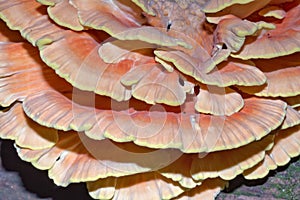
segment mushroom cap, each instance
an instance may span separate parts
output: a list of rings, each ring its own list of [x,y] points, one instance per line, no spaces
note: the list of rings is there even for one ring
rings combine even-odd
[[[33,164],[37,169],[48,170],[49,177],[54,180],[54,183],[61,186],[66,186],[72,183],[92,181],[109,177],[119,177],[153,171],[168,165],[181,154],[173,150],[163,150],[155,151],[137,146],[131,143],[123,144],[114,143],[109,140],[94,141],[89,138],[83,133],[71,132],[73,131],[65,132],[60,131],[58,141],[52,146],[39,149],[30,149],[16,146],[18,154],[22,159]],[[34,137],[38,137],[37,133]]]
[[[299,30],[300,23],[299,19],[300,11],[300,5],[288,10],[284,19],[278,23],[277,22],[275,30],[263,31],[255,37],[250,37],[246,39],[245,44],[241,50],[235,54],[231,55],[234,57],[243,59],[260,58],[273,58],[286,55],[292,54],[300,51],[299,46],[300,37]]]
[[[273,148],[267,152],[265,157],[263,161],[262,161],[256,166],[250,169],[246,170],[243,174],[246,179],[256,179],[265,177],[269,172],[269,171],[277,169],[277,167],[285,165],[292,159],[290,158],[296,157],[300,155],[300,132],[299,130],[300,126],[298,125],[291,128],[279,131],[276,135]]]
[[[203,183],[206,179],[215,178],[221,178],[224,180],[231,180],[238,175],[242,173],[246,170],[251,168],[255,166],[263,160],[265,156],[265,152],[271,149],[273,145],[274,139],[274,133],[263,138],[262,140],[254,142],[239,148],[229,150],[225,150],[217,152],[208,153],[192,154],[184,154],[175,161],[169,165],[158,170],[162,175],[175,181],[179,182],[183,187],[188,188],[194,188]]]
[[[252,22],[247,20],[243,20],[233,15],[223,16],[224,19],[221,18],[217,25],[217,27],[214,33],[214,43],[217,44],[225,44],[228,49],[232,52],[234,53],[239,51],[242,47],[243,46],[246,39],[246,36],[250,36],[256,34],[259,30],[264,29],[273,29],[276,27],[272,24],[270,24],[262,21],[256,22]]]
[[[180,105],[184,102],[186,93],[184,86],[180,84],[180,78],[178,73],[166,71],[162,66],[154,62],[154,60],[141,55],[138,57],[125,59],[115,63],[105,63],[99,56],[97,51],[100,47],[98,42],[89,33],[77,33],[65,31],[62,38],[55,39],[56,35],[52,37],[51,35],[43,37],[43,39],[39,40],[41,57],[46,64],[54,69],[60,76],[64,78],[74,86],[82,90],[93,91],[98,94],[108,96],[118,101],[127,101],[132,95],[136,98],[152,104],[157,103],[163,103],[175,106]],[[132,79],[133,83],[125,82],[128,76]],[[140,70],[144,71],[144,76],[139,74]],[[51,42],[47,45],[42,41]],[[151,94],[143,93],[146,91],[153,93]],[[145,58],[146,62],[140,58]],[[132,86],[131,88],[127,86]]]
[[[214,0],[210,1],[207,1],[202,10],[207,13],[214,13],[223,10],[225,8],[235,4],[246,4],[254,1],[256,0],[247,0],[243,1],[239,0],[223,0],[221,1]]]
[[[247,62],[229,58],[228,60],[220,63],[216,68],[216,70],[213,70],[208,73],[204,70],[211,67],[211,65],[215,66],[215,62],[210,57],[203,61],[196,60],[190,56],[179,51],[165,51],[155,50],[155,55],[164,60],[171,62],[175,65],[178,70],[187,75],[191,76],[198,81],[204,84],[213,85],[223,87],[234,85],[244,85],[248,86],[253,85],[261,85],[265,83],[266,79],[265,75],[258,69],[253,65],[255,64],[250,61]],[[205,57],[202,59],[206,59]],[[203,67],[203,69],[200,68]]]
[[[86,182],[91,197],[101,199],[154,199],[213,199],[228,182],[241,173],[248,179],[264,177],[271,170],[288,163],[291,158],[299,155],[299,126],[300,122],[299,105],[299,27],[299,0],[294,1],[270,0],[266,1],[252,0],[242,2],[225,0],[221,1],[187,1],[171,0],[157,1],[135,0],[130,1],[120,0],[87,1],[81,0],[13,0],[0,2],[0,57],[0,105],[6,108],[0,112],[0,137],[15,140],[15,146],[20,157],[40,169],[46,170],[57,185],[66,186],[71,183]]]
[[[49,22],[48,16],[46,14],[46,10],[39,3],[35,1],[25,0],[11,0],[13,1],[0,2],[0,18],[5,21],[8,27],[12,30],[19,30],[23,38],[27,39],[33,46],[37,46],[36,45],[37,40],[44,36],[44,35],[51,34],[59,35],[60,29],[53,24]]]
[[[277,6],[271,6],[267,7],[259,11],[259,15],[266,17],[273,17],[277,19],[282,19],[284,18],[286,14],[285,10]]]
[[[19,43],[5,42],[0,44],[0,60],[1,64],[0,73],[1,73],[0,80],[0,93],[1,91],[0,100],[0,105],[5,107],[10,105],[17,101],[22,101],[28,96],[42,90],[47,90],[51,89],[63,92],[72,90],[72,87],[62,79],[59,77],[46,65],[43,62],[40,58],[37,49],[26,43]]]
[[[98,110],[93,107],[84,107],[73,103],[68,99],[59,93],[52,91],[44,91],[31,96],[26,99],[23,104],[26,114],[31,118],[41,124],[65,130],[75,129],[76,130],[85,131],[88,136],[94,139],[99,139],[108,138],[118,142],[126,142],[133,141],[135,144],[152,148],[177,148],[184,152],[210,152],[220,150],[235,148],[260,139],[279,126],[283,121],[285,114],[286,104],[279,100],[271,100],[252,98],[245,100],[245,105],[241,111],[227,117],[219,116],[215,116],[193,113],[179,113],[155,111],[137,111],[126,108],[120,111],[104,110],[100,108]],[[188,108],[195,103],[192,101],[184,106]],[[172,133],[168,130],[174,130]],[[118,107],[116,102],[114,105]]]
[[[40,125],[28,118],[25,114],[22,109],[22,105],[20,103],[16,103],[8,110],[0,111],[0,124],[1,128],[0,133],[0,137],[4,139],[9,139],[14,140],[17,145],[23,148],[28,148],[36,150],[52,147],[57,142],[58,138],[58,134],[56,129],[48,128]]]
[[[281,126],[281,130],[289,128],[297,125],[300,124],[300,113],[295,109],[290,106],[287,106],[285,119],[284,120]]]
[[[210,86],[200,85],[200,90],[195,104],[195,108],[198,112],[212,114],[212,115],[223,116],[229,116],[239,111],[244,105],[244,101],[241,95],[237,92],[229,88],[222,88],[214,86]]]
[[[165,178],[159,174],[155,172],[150,172],[146,173],[117,178],[109,178],[102,180],[102,179],[92,182],[87,182],[87,187],[91,196],[96,199],[113,199],[115,200],[124,197],[135,200],[142,199],[170,199],[175,197],[179,195],[185,191],[177,184]]]
[[[264,7],[268,5],[268,3],[272,0],[259,1],[261,0],[256,0],[248,1],[250,0],[240,1],[234,1],[236,0],[230,1],[226,0],[227,5],[228,5],[229,1],[231,5],[223,9],[219,9],[219,11],[218,12],[208,13],[207,15],[210,17],[215,16],[213,17],[218,17],[226,15],[231,14],[238,17],[242,19],[247,17]],[[216,6],[216,1],[214,0],[215,1],[211,1],[211,3],[215,3]],[[226,3],[223,1],[221,1],[221,3]],[[234,3],[234,4],[231,3],[235,2]]]
[[[81,31],[85,28],[80,24],[77,14],[77,10],[69,1],[61,0],[38,0],[38,2],[49,6],[47,9],[48,16],[54,21],[61,26],[63,26],[71,29],[77,31]]]
[[[265,155],[265,151],[269,150],[273,145],[274,135],[269,135],[259,141],[254,142],[248,145],[235,149],[217,152],[211,153],[203,157],[199,155],[198,159],[193,159],[191,166],[191,172],[193,179],[198,180],[204,180],[208,178],[214,178],[219,177],[225,180],[231,180],[244,171],[254,166],[264,159]]]
[[[143,26],[130,15],[123,11],[121,6],[117,6],[114,2],[106,0],[101,2],[93,0],[88,3],[82,0],[72,0],[72,4],[74,5],[77,10],[79,19],[81,24],[86,27],[92,28],[98,30],[102,30],[106,32],[113,37],[122,40],[139,40],[144,41],[150,43],[157,44],[165,46],[175,46],[180,45],[184,47],[190,46],[183,41],[179,39],[174,38],[168,35],[156,28],[148,26]],[[141,11],[140,14],[141,17]]]
[[[245,87],[239,87],[243,92],[250,93],[258,96],[273,97],[290,97],[299,95],[300,93],[299,89],[300,83],[299,77],[300,73],[300,65],[299,58],[300,54],[298,53],[271,59],[259,59],[254,61],[256,65],[265,75],[267,79],[267,83],[261,86]]]

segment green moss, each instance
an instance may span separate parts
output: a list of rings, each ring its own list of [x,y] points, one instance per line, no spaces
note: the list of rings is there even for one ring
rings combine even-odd
[[[300,169],[300,161],[299,157],[294,159],[290,165],[282,167],[274,171],[270,172],[268,177],[260,180],[248,181],[240,177],[235,180],[230,182],[232,187],[226,191],[221,193],[217,198],[217,200],[242,199],[246,197],[258,197],[262,199],[277,199],[296,200],[300,199],[300,185],[299,181]]]

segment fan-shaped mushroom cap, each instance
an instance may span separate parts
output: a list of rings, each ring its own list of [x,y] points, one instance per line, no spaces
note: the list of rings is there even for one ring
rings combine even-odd
[[[300,124],[300,113],[296,110],[291,107],[292,106],[287,106],[285,119],[284,120],[281,126],[281,130],[284,129],[292,127],[296,125]]]
[[[84,29],[84,28],[80,23],[77,15],[77,11],[75,7],[66,0],[39,0],[37,1],[45,5],[50,5],[47,9],[48,14],[50,18],[58,24],[76,31],[80,31]]]
[[[217,27],[214,33],[214,43],[217,44],[225,44],[228,49],[232,52],[238,52],[242,47],[245,41],[246,36],[249,36],[253,35],[262,29],[273,29],[276,27],[272,24],[269,24],[265,22],[257,22],[255,23],[247,20],[243,20],[235,16],[231,15],[229,16],[225,16],[223,20],[222,18],[218,23]]]
[[[226,15],[231,14],[238,17],[242,19],[247,17],[251,15],[253,13],[259,10],[267,5],[271,0],[259,1],[261,0],[252,0],[251,2],[248,0],[245,1],[240,1],[230,6],[220,10],[219,12],[213,13],[208,13],[208,16],[212,17],[210,16],[218,17]],[[214,3],[215,1],[216,0],[212,1]],[[237,2],[235,1],[230,1],[233,2]]]
[[[246,170],[256,165],[265,158],[265,151],[272,149],[273,143],[274,135],[272,134],[263,138],[262,140],[251,143],[242,147],[230,150],[226,150],[204,154],[184,154],[178,159],[171,164],[159,170],[160,173],[164,176],[180,183],[183,187],[188,188],[193,188],[198,186],[196,185],[201,185],[203,181],[209,178],[214,178],[219,177],[225,180],[231,180],[238,175],[242,173]]]
[[[65,32],[63,38],[54,39],[50,36],[46,36],[41,40],[53,41],[47,45],[43,44],[41,48],[41,58],[60,75],[73,85],[78,88],[89,91],[93,91],[102,95],[108,96],[119,101],[128,100],[132,95],[137,98],[152,104],[157,103],[164,103],[170,105],[179,105],[183,103],[185,99],[185,87],[180,84],[180,79],[178,73],[174,72],[168,72],[154,62],[154,60],[141,55],[145,60],[137,58],[132,61],[133,57],[126,59],[116,63],[106,63],[99,57],[98,52],[99,45],[95,39],[90,35],[85,33],[81,33]],[[125,79],[129,76],[134,80],[130,83]],[[141,71],[144,72],[141,74],[135,74]],[[132,86],[132,91],[128,86]],[[153,92],[147,94],[144,92]]]
[[[248,179],[261,178],[271,170],[283,165],[300,154],[299,69],[299,0],[249,0],[245,1],[227,0],[212,1],[176,0],[153,1],[143,0],[89,0],[13,0],[0,2],[0,17],[12,30],[18,30],[31,46],[0,22],[0,105],[8,107],[0,113],[0,138],[14,139],[19,156],[40,169],[48,170],[50,178],[58,185],[64,186],[76,182],[86,182],[91,196],[95,198],[127,199],[168,199],[177,197],[181,199],[213,199],[225,185],[227,181],[242,173]]]
[[[217,66],[218,70],[212,70],[208,75],[205,71],[207,64],[215,66],[215,64],[209,56],[208,60],[199,63],[198,61],[184,53],[179,51],[164,51],[156,50],[155,54],[162,59],[173,63],[176,67],[179,70],[183,73],[191,76],[203,84],[214,85],[221,87],[224,87],[234,85],[247,85],[245,86],[254,85],[261,85],[265,83],[266,79],[265,75],[258,69],[254,67],[254,63],[250,62],[244,62],[234,59],[228,59],[228,61],[223,62]]]
[[[282,97],[286,97],[295,96],[300,94],[300,78],[299,80],[300,72],[300,63],[299,59],[300,53],[296,53],[294,54],[282,57],[265,60],[265,59],[258,60],[254,61],[259,69],[264,73],[267,78],[267,82],[266,85],[250,87],[238,87],[244,92],[254,94],[258,96],[275,97],[281,96]]]
[[[228,116],[239,111],[244,106],[244,102],[243,99],[240,94],[233,90],[229,88],[222,88],[214,86],[210,86],[200,85],[200,90],[198,95],[197,96],[197,100],[195,104],[195,108],[198,112],[211,114],[213,115]]]
[[[185,152],[208,152],[239,147],[255,140],[258,140],[279,126],[284,120],[286,104],[278,100],[268,100],[252,98],[245,100],[245,105],[242,110],[228,117],[218,116],[211,116],[193,113],[177,114],[172,112],[148,111],[135,111],[127,108],[123,111],[99,110],[93,108],[85,108],[71,102],[59,93],[48,91],[29,96],[24,102],[24,110],[31,118],[40,123],[48,126],[63,129],[67,129],[74,127],[75,129],[86,130],[86,134],[93,139],[98,139],[109,138],[118,142],[132,141],[139,145],[154,148],[178,148]],[[185,109],[189,109],[194,106],[194,102],[191,102]],[[92,114],[84,115],[92,110]]]
[[[152,64],[148,64],[136,67],[127,72],[122,78],[121,81],[124,85],[132,87],[132,95],[137,99],[145,101],[149,104],[162,103],[169,105],[176,106],[183,104],[186,98],[185,83],[179,76],[175,71],[171,72],[166,71],[163,67],[154,63]]]
[[[276,24],[275,30],[263,31],[255,37],[250,37],[246,39],[245,44],[241,50],[237,53],[232,55],[234,57],[243,59],[260,58],[274,58],[280,56],[288,55],[300,51],[299,44],[300,39],[300,35],[299,31],[300,21],[298,16],[300,15],[300,5],[299,5],[287,11],[285,18],[284,18],[281,23]]]
[[[223,1],[215,0],[210,0],[212,1],[207,1],[204,6],[202,10],[207,13],[214,13],[223,10],[225,8],[235,4],[246,4],[254,1],[256,0],[243,0],[245,1],[237,0],[221,0]]]
[[[35,150],[19,147],[17,145],[17,150],[20,157],[24,160],[32,163],[37,169],[49,170],[49,177],[52,178],[57,185],[66,186],[70,183],[92,181],[102,178],[112,177],[118,177],[156,170],[168,165],[180,155],[179,152],[172,150],[162,150],[154,151],[131,144],[121,144],[113,143],[108,140],[96,141],[86,137],[83,133],[69,132],[60,132],[58,141],[54,146],[47,148]]]
[[[86,33],[77,33],[66,31],[63,38],[54,38],[57,36],[46,36],[41,40],[49,41],[49,45],[42,44],[40,53],[43,60],[47,65],[55,69],[56,73],[65,79],[77,88],[89,91],[94,91],[99,94],[109,96],[120,101],[129,99],[131,95],[129,90],[121,84],[120,79],[131,68],[132,62],[125,60],[117,64],[107,64],[102,61],[97,52],[99,45],[95,39],[90,35]]]
[[[54,34],[58,36],[61,29],[60,29],[49,21],[47,14],[46,16],[46,11],[40,4],[35,1],[27,0],[14,0],[10,1],[0,1],[0,18],[5,21],[9,28],[13,30],[19,30],[22,36],[29,41],[32,45],[36,46],[36,41],[45,35],[50,34]]]
[[[132,89],[131,93],[133,97],[151,104],[160,103],[175,106],[181,105],[185,101],[186,95],[186,91],[190,93],[193,89],[193,85],[190,83],[182,79],[179,72],[174,70],[174,68],[163,61],[158,61],[163,64],[161,66],[153,60],[151,50],[156,47],[154,45],[150,45],[144,42],[136,41],[115,41],[111,42],[107,42],[99,47],[99,55],[106,63],[118,63],[126,59],[133,61],[132,68],[127,73],[122,76],[121,81],[122,84]]]
[[[159,174],[155,172],[146,173],[117,178],[100,179],[96,181],[92,182],[87,182],[87,187],[91,196],[96,199],[111,199],[116,200],[125,197],[129,199],[136,200],[143,199],[147,200],[156,199],[170,199],[175,197],[184,192],[184,190],[177,184],[165,178]]]
[[[205,74],[209,72],[213,69],[214,69],[216,65],[226,59],[229,55],[230,54],[226,55],[219,60],[219,58],[217,54],[216,53],[218,60],[214,60],[213,57],[209,56],[207,52],[203,49],[202,48],[198,48],[198,52],[200,56],[197,57],[193,57],[180,51],[176,51],[172,50],[168,51],[160,50],[155,50],[154,52],[156,56],[163,60],[170,62],[172,62],[177,68],[179,70],[183,73],[189,75],[193,77],[197,80],[201,79],[201,74]]]
[[[152,10],[151,14],[145,14],[146,20],[147,18],[147,23],[154,27],[160,27],[161,32],[165,32],[169,35],[182,40],[188,43],[190,47],[194,47],[199,45],[210,49],[211,37],[206,32],[202,26],[205,20],[205,14],[201,10],[202,6],[204,2],[198,1],[180,1],[167,0],[163,1],[154,1],[150,2],[144,1],[133,1],[144,10]]]
[[[276,135],[273,148],[267,152],[265,159],[258,165],[244,172],[244,175],[246,179],[256,179],[265,177],[269,172],[271,170],[275,170],[278,166],[282,166],[288,163],[291,159],[292,158],[298,156],[300,153],[300,127],[299,125],[294,127],[287,129],[279,131]]]
[[[279,19],[283,19],[285,17],[286,13],[283,9],[277,6],[271,6],[267,7],[259,11],[259,15],[266,17],[273,17]]]
[[[23,111],[20,103],[16,103],[8,110],[0,111],[0,138],[15,140],[16,144],[24,148],[28,148],[38,150],[36,149],[41,149],[51,147],[57,142],[58,138],[57,130],[45,127],[38,124],[27,117]]]
[[[267,176],[269,172],[269,171],[274,170],[278,167],[277,166],[271,158],[270,156],[266,155],[264,159],[258,164],[252,168],[249,169],[244,172],[243,175],[246,179],[251,180],[263,178]]]
[[[203,156],[202,158],[199,154],[199,158],[193,159],[191,167],[191,171],[192,177],[196,180],[204,180],[208,178],[214,178],[219,177],[225,180],[231,180],[244,171],[254,166],[262,160],[263,160],[265,155],[265,151],[269,150],[273,145],[274,135],[268,135],[260,141],[257,141],[236,149],[214,152]]]
[[[206,79],[211,83],[213,84],[210,85],[216,85],[212,83],[216,83],[217,86],[221,87],[221,86],[225,87],[234,85],[247,86],[263,85],[266,81],[266,77],[263,72],[258,69],[252,61],[243,61],[236,59],[228,58],[228,60],[221,63],[217,66],[217,70],[212,72],[208,74]],[[218,80],[221,79],[221,81]]]
[[[299,126],[294,126],[294,127],[280,131],[276,136],[275,139],[274,147],[268,152],[267,153],[279,167],[287,164],[290,160],[290,159],[299,155],[300,153],[300,149],[299,147],[300,141]]]
[[[12,43],[8,42],[6,43],[0,43],[0,64],[1,62],[0,71],[0,93],[1,91],[0,100],[0,105],[4,106],[8,106],[17,100],[21,101],[29,95],[42,90],[53,89],[60,91],[71,91],[71,88],[69,84],[65,83],[65,81],[57,76],[51,69],[43,63],[39,57],[38,51],[34,48],[28,44],[24,43]]]
[[[169,178],[173,181],[178,182],[182,187],[190,189],[202,184],[202,182],[200,181],[196,181],[192,178],[191,171],[191,165],[194,159],[196,159],[197,154],[188,154],[190,155],[183,154],[177,159],[169,165],[164,167],[160,169],[158,169],[158,172],[165,177]]]
[[[102,60],[106,63],[114,63],[116,64],[122,61],[127,59],[142,64],[153,62],[153,52],[152,54],[153,49],[157,48],[158,46],[156,45],[137,40],[124,40],[126,41],[118,40],[112,40],[114,41],[106,40],[108,41],[103,41],[103,43],[99,46],[98,53]]]
[[[195,114],[179,115],[170,113],[164,114],[155,111],[150,118],[153,122],[149,124],[149,112],[134,112],[130,115],[138,126],[132,126],[128,124],[128,116],[117,118],[118,127],[112,126],[106,129],[105,136],[119,142],[126,140],[132,141],[136,144],[153,148],[178,148],[185,152],[208,152],[226,149],[235,148],[248,143],[265,135],[280,124],[283,119],[285,105],[281,102],[270,102],[253,99],[247,100],[244,107],[240,112],[234,114],[229,117],[219,117]],[[257,116],[265,116],[268,107],[272,109],[271,114],[266,121],[261,118],[252,126],[252,122]],[[86,133],[91,137],[98,137],[97,127],[101,127],[100,123]],[[257,110],[263,106],[264,112]],[[261,115],[260,112],[265,113]],[[155,132],[152,130],[158,130]],[[147,129],[144,128],[146,125]]]
[[[78,11],[79,18],[82,25],[88,27],[98,30],[102,30],[114,37],[121,40],[139,40],[147,42],[161,45],[166,46],[175,46],[180,45],[186,47],[190,47],[185,42],[179,39],[174,38],[168,35],[156,28],[147,26],[143,26],[132,17],[124,12],[115,2],[107,0],[101,2],[94,0],[88,2],[81,0],[72,0],[72,4],[75,6]]]

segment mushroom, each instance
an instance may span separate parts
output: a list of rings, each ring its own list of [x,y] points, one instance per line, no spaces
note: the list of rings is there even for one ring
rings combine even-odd
[[[300,83],[299,77],[300,73],[300,63],[299,59],[300,53],[295,53],[287,56],[283,56],[266,60],[264,59],[258,59],[253,61],[256,63],[257,68],[258,68],[264,73],[267,78],[266,84],[259,86],[252,86],[247,88],[243,87],[238,87],[245,92],[253,94],[258,96],[279,97],[277,96],[286,97],[290,97],[299,95],[300,93],[299,89]]]
[[[128,1],[122,0],[85,1],[81,0],[12,0],[0,2],[0,105],[5,109],[0,111],[0,137],[13,140],[19,156],[39,169],[48,171],[55,184],[66,187],[71,183],[85,182],[92,198],[100,199],[213,199],[232,179],[241,174],[247,179],[263,178],[272,170],[287,164],[291,158],[300,155],[299,70],[299,1],[279,0],[260,1],[256,0],[242,1],[209,1],[171,0],[159,1],[137,0]]]
[[[278,21],[274,19],[274,23],[276,27],[274,30],[263,31],[254,37],[249,37],[245,42],[245,44],[241,50],[241,51],[231,56],[243,59],[260,58],[275,58],[280,56],[289,55],[298,52],[300,44],[299,43],[299,22],[300,6],[298,1],[296,6],[290,9],[286,14],[285,18]]]

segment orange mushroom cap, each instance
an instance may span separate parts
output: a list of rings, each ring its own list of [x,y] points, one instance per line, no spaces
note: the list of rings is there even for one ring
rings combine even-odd
[[[185,199],[214,198],[225,187],[226,183],[242,173],[248,180],[266,176],[269,171],[286,164],[300,153],[299,130],[300,119],[299,108],[299,0],[238,1],[234,0],[211,1],[193,0],[169,0],[159,1],[137,0],[128,1],[122,0],[85,1],[81,0],[12,0],[0,2],[0,105],[6,108],[0,112],[0,137],[14,140],[18,154],[24,160],[30,162],[37,168],[46,170],[57,185],[66,186],[71,183],[85,182],[91,197],[98,199]]]

